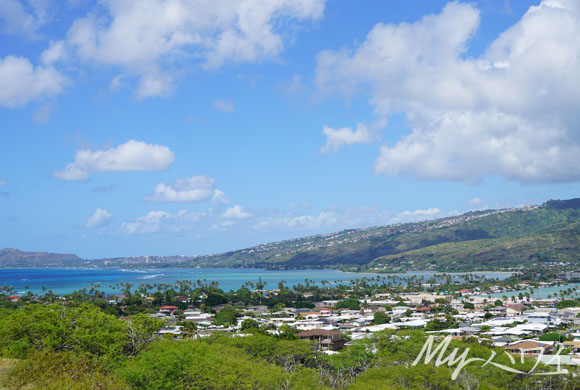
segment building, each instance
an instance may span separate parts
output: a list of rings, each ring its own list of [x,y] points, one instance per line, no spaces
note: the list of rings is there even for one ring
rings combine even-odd
[[[296,334],[296,337],[298,337],[302,340],[316,341],[315,348],[318,350],[328,350],[335,351],[339,350],[343,348],[347,341],[341,337],[340,333],[332,331],[321,329],[315,329],[307,331]]]
[[[525,356],[537,356],[543,354],[551,354],[554,350],[554,344],[547,342],[541,342],[534,340],[523,340],[507,345],[504,347],[506,351],[517,354],[522,354]]]

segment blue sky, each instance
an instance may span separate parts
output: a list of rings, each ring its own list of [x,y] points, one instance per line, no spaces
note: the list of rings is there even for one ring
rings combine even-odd
[[[580,164],[580,6],[573,0],[448,2],[442,1],[234,0],[226,1],[0,0],[0,247],[73,253],[88,258],[140,255],[207,254],[312,234],[448,216],[474,209],[511,207],[579,196]]]

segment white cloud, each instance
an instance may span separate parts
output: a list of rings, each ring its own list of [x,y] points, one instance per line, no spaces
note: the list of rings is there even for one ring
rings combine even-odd
[[[174,153],[166,146],[148,144],[141,141],[131,140],[114,148],[98,151],[94,151],[87,149],[77,150],[74,162],[67,165],[63,171],[54,172],[53,176],[61,180],[76,181],[82,181],[87,180],[92,174],[100,172],[117,171],[158,171],[168,169],[175,159]]]
[[[96,227],[105,225],[112,217],[112,214],[106,210],[105,209],[97,208],[92,216],[88,218],[87,222],[85,223],[85,227]]]
[[[7,179],[3,178],[1,179],[0,180],[0,187],[2,187],[6,185],[6,180]]]
[[[9,55],[0,59],[0,105],[9,108],[21,107],[32,101],[60,94],[67,83],[67,79],[60,73],[52,67],[34,66],[28,59]]]
[[[467,203],[472,206],[476,206],[481,205],[484,201],[480,198],[473,198]]]
[[[444,216],[439,208],[431,208],[427,209],[421,209],[410,211],[404,211],[397,214],[391,219],[391,223],[412,222],[416,222],[425,220],[430,219],[439,218]]]
[[[123,230],[128,234],[138,234],[153,233],[159,231],[162,223],[163,222],[171,217],[171,214],[164,211],[150,211],[147,215],[138,218],[132,221],[128,222],[124,222],[122,225]]]
[[[155,187],[155,193],[145,198],[147,200],[153,202],[197,202],[216,197],[215,186],[215,181],[213,178],[202,175],[195,175],[188,178],[180,179],[176,179],[172,186],[161,183]],[[223,197],[223,192],[220,191],[222,195]]]
[[[201,220],[202,218],[207,217],[207,213],[203,212],[193,212],[186,210],[181,210],[176,213],[171,213],[164,211],[150,211],[144,216],[139,217],[133,220],[121,223],[121,230],[130,235],[137,234],[146,234],[166,232],[179,232],[187,230],[191,230],[193,223]]]
[[[344,146],[355,144],[363,144],[372,143],[373,137],[367,126],[362,123],[358,123],[355,131],[351,127],[346,127],[338,129],[334,129],[327,126],[323,126],[323,132],[326,137],[326,144],[321,149],[321,153],[327,154],[336,152]]]
[[[227,230],[236,224],[236,222],[231,220],[227,220],[220,223],[216,223],[211,226],[211,229],[214,230],[221,231],[225,231]]]
[[[412,211],[405,211],[401,213],[400,214],[400,215],[405,216],[423,216],[428,215],[428,216],[437,214],[441,212],[441,210],[437,208],[430,208],[428,209],[423,209],[425,210],[420,209]]]
[[[220,99],[213,101],[212,107],[216,109],[223,112],[230,113],[235,111],[234,103],[231,101]]]
[[[260,219],[255,225],[254,228],[260,230],[269,230],[275,228],[280,228],[292,230],[312,230],[336,226],[339,221],[339,215],[334,211],[322,211],[317,215],[278,216]]]
[[[136,94],[139,99],[151,97],[165,97],[169,96],[172,92],[174,88],[173,82],[172,78],[168,75],[157,72],[144,75],[140,80]]]
[[[41,53],[41,60],[43,64],[47,65],[51,65],[65,58],[66,56],[66,49],[64,41],[51,41],[48,48]]]
[[[235,205],[227,209],[222,215],[223,218],[234,219],[243,219],[248,218],[252,215],[251,214],[247,212],[239,205]]]
[[[113,92],[116,92],[122,89],[125,85],[124,80],[127,76],[123,74],[119,74],[114,77],[111,81],[109,85],[109,90]]]
[[[380,226],[403,222],[412,222],[443,217],[453,215],[434,208],[423,210],[407,211],[396,214],[392,214],[376,205],[370,206],[355,206],[343,208],[334,207],[328,209],[310,212],[301,208],[292,208],[284,210],[257,210],[251,214],[243,209],[240,205],[235,205],[220,213],[210,207],[207,211],[198,212],[187,210],[173,212],[158,210],[149,212],[143,216],[123,222],[120,226],[120,230],[128,235],[141,234],[153,234],[158,235],[179,233],[190,238],[192,234],[206,234],[210,231],[220,232],[234,229],[245,234],[262,234],[298,233],[304,235],[338,231],[343,229],[362,228],[373,226]]]
[[[46,24],[50,18],[48,11],[48,1],[44,0],[30,0],[26,1],[12,0],[0,0],[0,28],[2,32],[6,34],[21,35],[29,39],[38,37],[38,30]]]
[[[229,204],[230,202],[228,198],[226,197],[224,192],[218,189],[215,189],[212,198],[211,202],[213,206],[217,206]]]
[[[254,229],[265,231],[281,230],[286,231],[301,231],[305,234],[316,233],[323,231],[337,231],[341,229],[354,228],[383,225],[393,223],[391,214],[375,205],[371,206],[356,206],[344,208],[339,208],[335,207],[317,212],[307,213],[299,208],[292,207],[284,212],[271,212],[265,215],[260,215],[255,218],[254,225]]]
[[[85,17],[75,20],[66,37],[66,49],[77,58],[90,63],[123,67],[126,72],[141,78],[137,93],[137,97],[164,96],[172,92],[175,84],[171,75],[194,63],[210,69],[219,67],[226,63],[252,63],[276,57],[292,39],[293,34],[300,23],[319,20],[323,14],[325,0],[275,0],[271,1],[233,0],[220,4],[205,0],[174,0],[170,1],[156,0],[137,1],[129,0],[104,0],[99,7]]]
[[[438,15],[429,15],[412,24],[376,24],[365,41],[353,50],[325,51],[318,56],[317,85],[321,91],[346,93],[368,91],[375,113],[380,117],[402,112],[406,113],[411,133],[402,137],[394,146],[383,146],[375,165],[375,173],[389,175],[413,175],[420,178],[473,181],[484,176],[497,174],[522,182],[563,182],[580,180],[580,164],[575,156],[580,155],[580,118],[577,114],[580,97],[580,40],[569,37],[580,36],[580,3],[569,0],[545,0],[538,6],[531,7],[521,20],[499,36],[479,58],[466,57],[465,52],[480,23],[479,11],[469,4],[449,3]]]

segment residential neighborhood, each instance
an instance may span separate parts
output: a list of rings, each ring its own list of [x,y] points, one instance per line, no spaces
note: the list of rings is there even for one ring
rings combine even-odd
[[[352,298],[314,302],[314,308],[299,308],[284,307],[274,311],[264,304],[237,308],[240,314],[232,324],[216,325],[216,318],[222,310],[232,306],[227,304],[214,306],[215,314],[205,313],[198,309],[179,310],[177,306],[163,306],[150,317],[169,319],[167,327],[160,331],[161,335],[181,336],[183,322],[195,323],[196,330],[193,338],[204,338],[216,333],[229,333],[235,336],[244,336],[248,320],[271,334],[279,334],[283,331],[290,331],[298,338],[312,341],[314,349],[327,354],[334,354],[356,341],[385,330],[422,329],[428,334],[444,337],[449,336],[460,339],[473,338],[482,344],[504,348],[507,352],[529,356],[561,355],[569,358],[554,360],[554,364],[580,366],[580,306],[574,307],[558,308],[559,299],[534,299],[529,297],[493,298],[483,295],[478,289],[461,289],[455,294],[438,294],[427,292],[410,292],[398,295],[382,293],[357,299],[359,308],[340,307],[345,301],[352,305]],[[505,292],[501,286],[491,286],[489,291]],[[262,293],[276,295],[278,290],[262,291]],[[544,285],[556,285],[558,281]],[[529,287],[525,283],[520,287]]]

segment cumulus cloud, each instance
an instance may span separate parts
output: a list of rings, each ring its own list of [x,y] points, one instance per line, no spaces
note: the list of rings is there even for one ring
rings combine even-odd
[[[441,210],[437,208],[431,208],[427,209],[423,209],[425,210],[420,209],[412,211],[405,211],[400,214],[400,215],[405,216],[415,216],[434,215],[440,213]]]
[[[208,215],[204,212],[193,212],[186,210],[181,210],[177,213],[173,213],[158,210],[160,211],[150,211],[145,215],[129,221],[121,223],[121,230],[130,235],[139,234],[144,234],[157,233],[167,231],[174,232],[178,232],[191,229],[193,223],[198,221]]]
[[[53,67],[35,66],[26,58],[9,55],[0,59],[0,105],[9,108],[21,107],[32,101],[60,94],[67,83],[67,79]]]
[[[89,179],[90,175],[100,172],[117,171],[155,171],[166,170],[173,162],[175,158],[174,154],[167,146],[148,144],[141,141],[131,140],[112,149],[94,151],[87,149],[77,150],[74,163],[68,163],[63,171],[58,171],[53,173],[54,177],[62,180],[73,181],[84,181]]]
[[[172,92],[174,88],[173,82],[172,78],[168,75],[156,72],[144,75],[140,80],[136,94],[139,99],[151,97],[165,97],[169,96]]]
[[[221,213],[212,208],[202,211],[181,210],[177,212],[158,210],[150,211],[145,215],[123,222],[120,226],[120,230],[128,235],[143,234],[160,235],[178,233],[187,235],[198,234],[204,235],[211,231],[220,232],[234,229],[245,234],[259,234],[262,238],[264,233],[270,234],[289,233],[299,233],[304,235],[338,231],[344,229],[361,228],[386,225],[404,222],[413,222],[450,216],[458,212],[446,213],[437,208],[409,211],[394,214],[375,205],[369,206],[354,206],[343,208],[336,207],[315,211],[311,211],[300,208],[292,208],[284,210],[257,210],[251,214],[238,205],[234,205]]]
[[[391,222],[395,223],[408,222],[415,222],[430,219],[438,218],[443,217],[442,212],[439,208],[430,208],[428,209],[421,209],[410,211],[404,211],[397,214],[392,217]]]
[[[171,186],[161,183],[156,186],[154,194],[144,198],[152,202],[197,202],[216,197],[216,190],[219,191],[218,197],[225,196],[221,191],[215,189],[215,179],[202,175],[195,175],[188,178],[178,179]]]
[[[109,221],[112,217],[112,214],[106,210],[105,209],[97,208],[91,217],[90,216],[85,224],[85,227],[97,227],[102,226],[109,222]]]
[[[375,173],[381,175],[412,175],[425,179],[473,181],[484,176],[500,174],[507,178],[522,182],[563,182],[580,180],[580,165],[576,156],[580,155],[580,118],[577,114],[580,97],[580,41],[569,37],[580,36],[580,3],[570,0],[543,0],[539,6],[534,6],[514,25],[500,35],[479,58],[467,57],[465,53],[480,23],[479,11],[471,4],[449,2],[439,14],[426,16],[415,23],[377,24],[368,34],[365,41],[352,50],[324,51],[318,55],[317,84],[321,91],[351,94],[358,91],[368,93],[376,114],[380,117],[405,112],[411,132],[391,146],[383,146],[375,165]]]
[[[0,31],[6,34],[19,35],[29,39],[38,38],[38,30],[46,24],[50,18],[48,11],[48,1],[40,0],[0,0]]]
[[[59,61],[63,60],[66,56],[66,49],[65,45],[63,41],[51,41],[48,48],[43,51],[41,55],[41,60],[43,64],[47,65],[51,65]]]
[[[159,231],[160,227],[162,223],[170,218],[171,214],[164,211],[151,211],[145,215],[129,222],[124,222],[122,225],[123,230],[129,235],[136,234],[153,233]]]
[[[123,67],[128,73],[140,77],[137,97],[164,96],[172,92],[175,84],[171,75],[180,71],[184,66],[193,63],[209,69],[217,68],[226,63],[254,63],[277,56],[291,40],[297,26],[303,23],[319,20],[323,15],[325,0],[279,0],[273,1],[233,0],[221,5],[203,0],[176,0],[172,1],[156,0],[139,1],[127,0],[103,0],[101,5],[85,17],[75,20],[63,43],[74,58],[97,64]]]
[[[366,144],[372,142],[373,137],[367,126],[361,123],[357,124],[356,131],[349,127],[334,129],[327,126],[323,126],[323,132],[326,137],[326,143],[320,150],[322,154],[327,154],[336,152],[344,146],[355,144]]]
[[[213,107],[214,108],[218,110],[226,113],[230,113],[235,111],[234,104],[232,101],[230,101],[222,99],[219,99],[214,101],[212,105]]]
[[[244,219],[248,218],[252,215],[251,214],[247,212],[239,205],[236,205],[231,207],[224,211],[222,215],[223,218],[230,219]]]
[[[211,202],[213,206],[217,206],[229,204],[230,202],[228,198],[226,197],[224,192],[218,189],[214,189],[214,191]]]
[[[339,217],[335,211],[322,211],[317,215],[307,215],[285,216],[278,216],[263,218],[254,225],[254,228],[258,230],[267,230],[275,228],[281,228],[291,230],[310,230],[333,227],[337,224]]]
[[[392,219],[392,214],[376,205],[369,206],[354,206],[343,208],[335,207],[323,210],[308,212],[303,208],[292,207],[284,212],[271,212],[265,215],[261,215],[255,218],[254,222],[254,229],[264,231],[276,230],[293,231],[300,231],[305,233],[319,233],[322,231],[336,231],[348,228],[359,228],[371,226],[385,225],[393,222]]]

